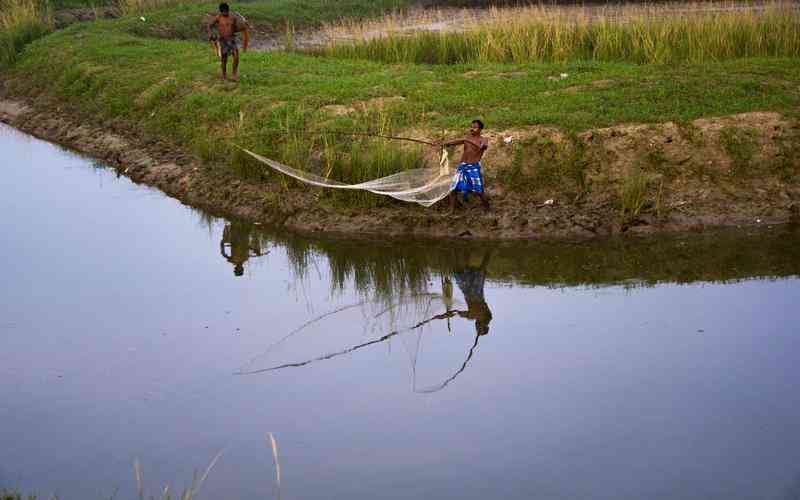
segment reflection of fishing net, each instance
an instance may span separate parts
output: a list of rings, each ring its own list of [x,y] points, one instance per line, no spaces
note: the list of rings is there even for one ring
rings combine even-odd
[[[447,151],[443,149],[438,167],[411,169],[374,180],[356,184],[348,184],[296,169],[257,154],[249,150],[242,148],[242,150],[257,160],[276,170],[305,183],[322,187],[355,190],[362,190],[381,195],[389,196],[403,201],[414,202],[427,207],[434,204],[447,196],[455,185],[453,175],[449,166]]]
[[[413,391],[422,393],[435,392],[444,388],[464,370],[472,357],[478,340],[471,321],[458,316],[452,307],[463,307],[463,303],[452,295],[445,284],[443,293],[423,293],[397,297],[392,304],[376,303],[365,300],[339,307],[306,322],[273,343],[264,351],[254,357],[236,372],[241,375],[255,374],[290,368],[295,368],[333,359],[359,352],[361,357],[375,355],[375,349],[385,345],[391,354],[393,342],[399,341],[410,362]],[[341,324],[354,325],[353,328],[331,328],[328,319]]]
[[[365,300],[342,306],[310,319],[270,345],[266,350],[254,357],[240,369],[240,373],[256,373],[291,366],[301,366],[310,362],[329,359],[373,345],[401,338],[424,327],[422,324],[400,324],[401,318],[430,318],[442,300],[441,295],[433,293],[420,293],[398,297],[390,304]],[[330,321],[340,324],[354,325],[350,328],[336,328],[335,336],[331,331]]]

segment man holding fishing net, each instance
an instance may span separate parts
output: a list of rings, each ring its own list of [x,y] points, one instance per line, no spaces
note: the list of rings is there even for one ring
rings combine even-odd
[[[230,54],[233,58],[231,81],[237,81],[238,75],[239,54],[237,44],[236,33],[240,31],[243,32],[243,49],[247,51],[249,40],[249,35],[247,23],[239,14],[231,14],[229,5],[226,3],[219,4],[219,14],[215,15],[212,20],[208,23],[207,28],[209,40],[214,45],[221,62],[222,79],[227,81],[227,59]],[[219,36],[215,37],[212,32],[213,26],[217,26]]]
[[[461,160],[456,172],[457,178],[456,184],[453,190],[449,195],[451,212],[455,211],[457,199],[457,192],[463,192],[464,199],[466,200],[470,192],[475,193],[480,199],[485,210],[490,210],[489,202],[484,190],[484,181],[481,172],[480,160],[488,146],[488,140],[481,135],[485,124],[480,120],[476,119],[471,122],[470,132],[466,137],[445,141],[440,141],[435,144],[441,147],[463,145],[463,150]]]

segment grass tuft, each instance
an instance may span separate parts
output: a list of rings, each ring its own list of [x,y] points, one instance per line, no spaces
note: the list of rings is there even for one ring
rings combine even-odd
[[[0,0],[0,69],[14,63],[25,46],[32,41],[45,35],[51,31],[53,26],[50,10],[47,3],[41,0]]]
[[[734,177],[747,176],[750,171],[752,164],[752,160],[758,150],[757,137],[757,131],[752,129],[732,127],[733,126],[726,126],[720,130],[720,143],[725,151],[731,159],[730,175]]]
[[[646,203],[646,199],[649,181],[647,174],[642,169],[640,166],[632,166],[622,182],[619,195],[620,205],[620,217],[625,221],[633,220],[640,214]]]

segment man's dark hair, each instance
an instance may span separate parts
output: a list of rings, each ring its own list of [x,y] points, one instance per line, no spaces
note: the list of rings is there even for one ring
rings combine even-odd
[[[226,3],[221,3],[219,6],[219,11],[222,13],[229,12],[230,9],[228,4]]]
[[[477,119],[476,119],[471,122],[473,124],[477,124],[480,130],[484,129],[484,124],[481,120]]]

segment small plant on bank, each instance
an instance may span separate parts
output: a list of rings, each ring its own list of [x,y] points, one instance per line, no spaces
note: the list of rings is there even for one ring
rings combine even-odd
[[[787,140],[783,137],[778,137],[776,140],[779,150],[779,154],[774,166],[774,170],[783,182],[796,182],[800,171],[800,146],[793,142]]]
[[[640,214],[646,203],[646,198],[649,181],[647,175],[639,165],[630,168],[621,185],[619,194],[620,208],[620,215],[623,221],[629,221],[635,219]]]
[[[564,172],[566,177],[572,180],[578,189],[578,196],[582,195],[587,189],[586,172],[589,162],[587,157],[586,144],[578,138],[574,131],[567,135],[570,145],[566,152],[566,158]]]
[[[753,129],[738,128],[731,126],[725,126],[720,131],[720,143],[725,151],[731,159],[730,174],[733,177],[745,176],[749,174],[752,166],[751,161],[758,150],[757,137],[758,132]]]

